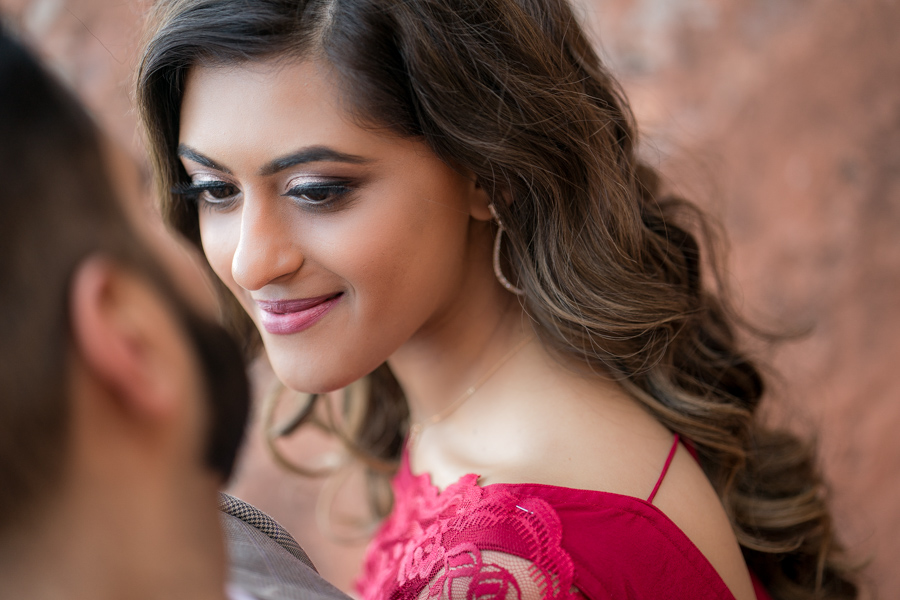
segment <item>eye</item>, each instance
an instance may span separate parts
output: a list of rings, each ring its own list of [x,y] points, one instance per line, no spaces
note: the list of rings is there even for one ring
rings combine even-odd
[[[203,190],[201,193],[201,198],[204,194],[213,199],[221,201],[233,197],[239,193],[236,186],[222,182],[215,182],[211,185],[203,185]]]
[[[204,205],[220,210],[231,206],[241,191],[236,186],[228,182],[217,180],[202,181],[179,184],[172,189],[173,193],[180,195],[195,202],[200,206]]]
[[[338,207],[342,201],[346,199],[352,189],[350,182],[344,181],[332,181],[328,182],[316,181],[293,185],[284,196],[292,198],[309,208],[316,210],[333,209]]]

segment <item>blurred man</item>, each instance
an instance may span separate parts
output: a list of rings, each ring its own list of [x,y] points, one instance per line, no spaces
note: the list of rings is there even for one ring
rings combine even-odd
[[[217,512],[218,490],[230,474],[248,416],[248,389],[243,363],[231,339],[216,325],[202,317],[201,294],[187,295],[170,282],[190,279],[175,253],[162,253],[147,228],[129,218],[109,175],[95,127],[79,105],[45,73],[21,47],[0,30],[0,570],[0,598],[134,599],[345,598],[315,574],[300,548],[284,531],[252,507],[225,496],[221,500],[224,513]],[[223,524],[234,564],[228,593]]]

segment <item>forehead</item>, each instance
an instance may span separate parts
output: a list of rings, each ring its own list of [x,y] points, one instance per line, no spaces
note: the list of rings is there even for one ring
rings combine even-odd
[[[187,77],[181,110],[180,141],[207,149],[226,149],[236,146],[270,155],[295,149],[298,144],[327,144],[338,146],[348,142],[356,145],[367,140],[374,144],[389,136],[361,127],[355,122],[342,101],[336,74],[328,65],[317,61],[272,59],[221,66],[198,66],[191,69]]]

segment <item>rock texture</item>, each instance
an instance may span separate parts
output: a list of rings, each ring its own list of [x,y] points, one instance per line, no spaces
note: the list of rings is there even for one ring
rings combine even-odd
[[[807,330],[806,335],[773,347],[757,346],[757,353],[775,369],[767,417],[807,433],[816,431],[842,537],[856,558],[870,562],[864,572],[870,591],[885,599],[900,593],[900,572],[891,565],[900,551],[900,413],[900,309],[900,83],[900,1],[889,0],[580,0],[578,7],[592,35],[622,81],[642,128],[644,156],[663,171],[674,189],[699,202],[723,222],[732,246],[726,263],[732,292],[743,312],[758,325],[783,332]],[[0,0],[7,21],[42,52],[56,71],[78,91],[110,134],[141,160],[128,91],[145,4],[102,0]],[[282,474],[254,435],[235,487],[239,494],[272,513],[300,538],[325,576],[347,589],[363,545],[337,546],[315,528],[312,497],[321,485]],[[317,442],[295,442],[286,451],[303,455]]]

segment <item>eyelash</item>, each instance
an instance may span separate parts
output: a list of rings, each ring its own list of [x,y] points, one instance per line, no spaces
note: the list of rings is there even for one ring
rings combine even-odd
[[[293,199],[305,209],[313,211],[326,211],[335,210],[342,201],[346,199],[353,189],[351,182],[338,180],[331,182],[318,182],[298,185],[294,186],[281,196]],[[239,191],[235,185],[222,181],[187,182],[175,185],[172,189],[172,193],[183,197],[195,203],[198,208],[207,208],[218,211],[224,211],[231,207],[234,203]],[[231,192],[227,196],[216,197],[214,193],[226,190]],[[326,194],[326,198],[322,200],[316,200],[310,197],[318,195]]]
[[[353,190],[352,182],[336,180],[328,182],[314,182],[296,185],[289,189],[283,196],[293,199],[305,208],[324,212],[337,209],[350,195]],[[310,196],[323,195],[327,196],[322,200],[315,200]]]
[[[212,181],[190,182],[184,182],[174,185],[171,192],[195,203],[199,207],[213,207],[218,210],[224,210],[232,205],[237,194],[237,187],[224,181]],[[213,194],[224,190],[235,190],[226,197],[218,198]]]

